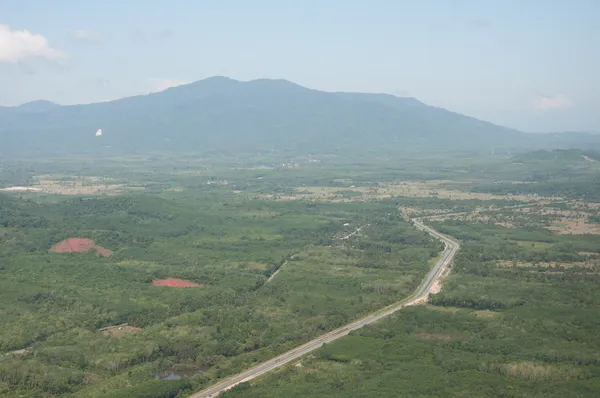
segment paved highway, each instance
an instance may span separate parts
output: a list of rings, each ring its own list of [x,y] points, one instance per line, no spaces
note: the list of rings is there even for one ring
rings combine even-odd
[[[371,314],[316,338],[307,343],[231,377],[219,382],[200,392],[194,394],[189,398],[212,398],[232,388],[238,384],[253,379],[299,358],[319,348],[324,344],[334,341],[348,334],[352,331],[377,321],[407,306],[423,302],[429,295],[434,284],[441,279],[451,263],[460,246],[458,241],[444,235],[425,225],[419,219],[412,219],[414,226],[445,242],[445,249],[441,257],[426,277],[414,294],[401,302],[390,305]]]

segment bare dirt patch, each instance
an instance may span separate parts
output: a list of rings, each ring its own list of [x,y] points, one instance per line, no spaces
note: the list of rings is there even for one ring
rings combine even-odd
[[[565,218],[554,221],[548,229],[558,234],[571,234],[575,235],[580,234],[600,234],[600,224],[589,224],[583,220],[579,219],[574,219]]]
[[[155,286],[164,286],[178,288],[196,287],[200,287],[205,286],[205,284],[199,283],[195,283],[190,281],[174,278],[169,278],[165,279],[155,280],[151,283]]]
[[[4,188],[0,189],[0,191],[11,192],[32,192],[41,191],[41,189],[40,188],[32,187],[18,186],[14,186],[12,187]]]
[[[56,244],[51,248],[50,252],[61,253],[83,253],[87,252],[92,249],[96,250],[98,254],[104,257],[108,257],[112,255],[111,251],[101,246],[96,245],[94,241],[89,239],[73,238],[69,238]]]
[[[27,348],[26,348],[9,352],[6,355],[22,356],[27,354],[31,352],[33,348],[29,347]]]
[[[435,294],[439,293],[442,289],[442,283],[439,281],[435,281],[432,286],[430,292],[430,294]]]
[[[119,184],[114,180],[102,177],[86,176],[66,176],[42,175],[37,177],[37,185],[34,186],[36,192],[66,195],[81,195],[104,194],[119,194],[124,188],[131,189],[137,189],[132,187],[127,187],[123,184]]]

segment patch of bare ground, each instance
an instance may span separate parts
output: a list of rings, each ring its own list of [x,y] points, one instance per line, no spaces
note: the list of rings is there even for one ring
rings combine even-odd
[[[434,333],[420,332],[416,332],[412,334],[414,335],[413,336],[421,340],[434,341],[450,341],[454,338],[451,335],[442,333]]]
[[[10,186],[12,187],[2,188],[1,187],[0,191],[9,192],[37,192],[42,190],[40,188],[25,186]]]
[[[471,211],[461,212],[436,211],[414,208],[406,208],[409,212],[426,212],[427,214],[421,217],[425,219],[436,221],[454,220],[484,223],[491,223],[508,228],[514,228],[518,227],[509,219],[506,219],[506,215],[498,212],[509,210],[513,210],[517,212],[526,214],[531,213],[538,213],[549,210],[541,206],[549,204],[553,201],[546,199],[541,199],[537,198],[535,206],[524,204],[506,206],[500,205],[491,205],[484,207],[477,207]],[[548,214],[554,214],[551,210]]]
[[[32,348],[30,347],[22,349],[21,349],[9,352],[6,355],[22,356],[30,352],[31,352]]]
[[[37,192],[53,194],[70,195],[116,194],[120,193],[125,189],[131,190],[132,189],[143,190],[143,187],[128,187],[123,184],[118,184],[113,180],[101,177],[85,176],[74,176],[66,177],[50,175],[37,176],[38,183],[35,187]]]
[[[580,208],[588,210],[593,209],[600,209],[600,203],[594,202],[589,202],[575,201],[568,204],[571,205],[569,206],[576,208]]]
[[[430,290],[430,294],[435,294],[439,293],[442,289],[442,282],[438,280],[434,282]]]
[[[588,234],[600,234],[600,224],[588,224],[585,220],[581,219],[562,218],[554,221],[551,226],[547,227],[550,230],[558,234],[571,234],[575,235]]]
[[[552,226],[549,228],[554,228],[561,229],[575,225],[594,226],[600,227],[598,224],[588,224],[587,219],[595,211],[581,207],[574,208],[570,210],[564,210],[541,207],[537,208],[522,208],[513,210],[516,212],[526,214],[533,214],[543,216],[552,222]]]
[[[420,305],[425,304],[428,302],[429,298],[428,294],[427,296],[422,297],[417,300],[415,300],[405,305],[407,307]]]

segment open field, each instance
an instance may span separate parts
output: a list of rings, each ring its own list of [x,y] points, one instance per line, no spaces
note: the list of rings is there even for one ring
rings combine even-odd
[[[444,184],[449,182],[432,180],[427,182],[407,181],[381,182],[371,184],[371,186],[358,186],[351,185],[347,187],[317,186],[304,186],[296,188],[295,192],[288,194],[264,194],[263,198],[274,200],[311,200],[341,202],[347,202],[377,200],[399,197],[426,198],[435,198],[455,200],[504,200],[528,202],[535,201],[560,200],[560,198],[545,197],[533,194],[529,195],[509,194],[504,195],[470,192],[467,187],[473,182],[467,180],[454,182],[465,186],[464,190],[447,188]]]
[[[54,194],[71,195],[113,194],[121,193],[125,189],[133,189],[120,182],[119,183],[112,179],[95,176],[74,176],[52,175],[41,175],[34,177],[34,187],[38,192]]]

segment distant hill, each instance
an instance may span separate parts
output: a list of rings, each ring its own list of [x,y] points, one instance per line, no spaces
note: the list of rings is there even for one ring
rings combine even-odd
[[[404,98],[381,94],[325,92],[306,88],[284,80],[264,79],[242,82],[223,77],[214,77],[157,93],[86,105],[62,106],[41,100],[14,108],[0,108],[0,154],[7,156],[89,153],[120,154],[163,151],[181,151],[203,153],[235,153],[253,151],[291,151],[319,153],[328,152],[349,153],[366,151],[391,152],[441,150],[481,150],[567,147],[600,144],[600,137],[587,134],[575,137],[578,145],[573,145],[570,134],[541,135],[524,133],[424,104],[413,98]],[[98,138],[95,133],[99,128],[104,132]]]
[[[21,111],[28,112],[43,112],[52,110],[56,109],[61,106],[50,101],[42,100],[38,100],[23,104],[15,108]]]
[[[50,101],[42,100],[38,100],[30,102],[17,106],[13,107],[0,107],[0,116],[19,113],[27,113],[44,112],[57,109],[61,107],[61,105],[54,103]]]

